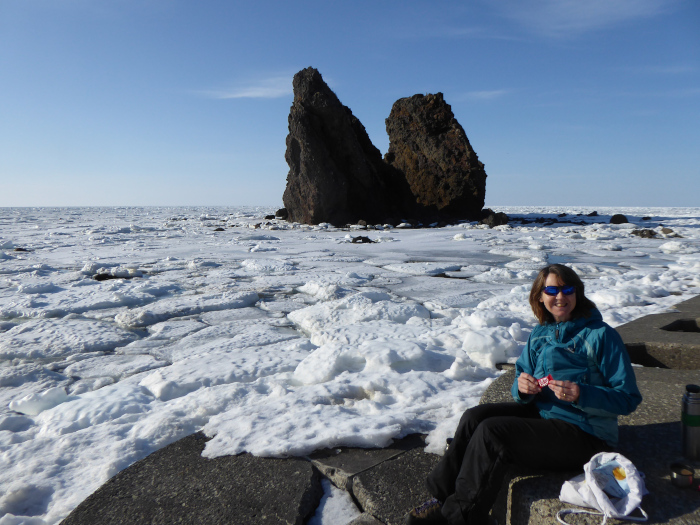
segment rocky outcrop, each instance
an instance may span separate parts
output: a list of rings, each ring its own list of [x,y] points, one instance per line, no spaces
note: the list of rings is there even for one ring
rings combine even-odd
[[[463,129],[454,117],[450,106],[444,101],[442,93],[424,95],[416,95],[396,101],[386,122],[386,128],[391,142],[385,160],[404,174],[412,192],[419,204],[425,207],[433,207],[440,215],[460,218],[479,219],[484,204],[486,176],[483,163],[479,161]]]
[[[321,75],[315,68],[307,68],[297,73],[293,78],[294,101],[289,114],[289,132],[285,157],[290,169],[283,200],[290,221],[312,224],[327,222],[338,225],[355,222],[360,219],[373,223],[382,222],[385,217],[405,215],[412,205],[408,185],[399,173],[384,162],[379,151],[371,142],[363,125],[337,97],[323,80]]]
[[[484,203],[486,174],[464,131],[440,93],[433,95],[417,95],[396,101],[386,123],[391,145],[384,159],[371,142],[363,125],[337,97],[314,68],[307,68],[297,73],[293,78],[294,101],[289,114],[289,132],[285,157],[290,169],[283,198],[288,220],[310,224],[328,222],[337,225],[359,222],[397,224],[401,222],[436,224],[462,219],[479,220]]]
[[[490,208],[486,208],[482,210],[481,215],[482,217],[480,223],[488,226],[491,228],[502,225],[506,225],[509,221],[509,217],[505,213],[501,212],[493,212]]]
[[[656,237],[656,233],[654,230],[648,229],[636,229],[632,231],[631,230],[631,235],[634,235],[643,238],[647,238],[651,239]]]

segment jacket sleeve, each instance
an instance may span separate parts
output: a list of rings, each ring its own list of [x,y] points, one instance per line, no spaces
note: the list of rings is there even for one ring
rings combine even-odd
[[[522,394],[518,391],[518,378],[522,371],[533,376],[535,368],[535,363],[532,362],[532,356],[530,351],[534,330],[533,330],[522,352],[515,365],[515,379],[511,389],[512,396],[516,402],[524,404],[532,402],[536,396],[531,394],[530,395]]]
[[[606,325],[601,337],[598,341],[599,345],[596,352],[599,370],[603,376],[605,384],[601,386],[591,385],[580,385],[580,396],[575,406],[587,412],[596,412],[601,411],[612,414],[625,415],[634,411],[643,399],[636,384],[636,378],[627,351],[619,334],[612,328]]]

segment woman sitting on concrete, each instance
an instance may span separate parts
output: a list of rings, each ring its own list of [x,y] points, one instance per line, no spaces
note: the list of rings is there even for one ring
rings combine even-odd
[[[462,417],[448,451],[428,477],[427,486],[434,498],[409,513],[406,522],[412,525],[422,524],[481,525],[489,523],[489,512],[503,483],[507,468],[511,463],[527,467],[571,470],[582,468],[594,454],[615,447],[618,437],[617,416],[632,413],[642,400],[626,349],[618,333],[603,321],[600,313],[584,293],[584,284],[573,270],[563,265],[553,264],[541,270],[534,282],[530,294],[530,305],[540,324],[533,330],[516,366],[516,378],[512,388],[514,402],[479,405],[466,411]]]

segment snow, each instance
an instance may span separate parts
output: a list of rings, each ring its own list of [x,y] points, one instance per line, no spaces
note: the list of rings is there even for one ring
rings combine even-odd
[[[73,355],[77,353],[114,349],[118,345],[126,344],[137,338],[136,334],[122,329],[109,323],[87,319],[71,318],[67,317],[62,319],[33,319],[15,326],[3,334],[0,343],[0,360],[6,360],[15,358],[28,359],[38,359],[57,358]]]
[[[324,478],[321,482],[324,490],[324,494],[320,502],[316,512],[307,523],[307,525],[322,525],[326,524],[339,525],[344,525],[359,517],[361,514],[353,502],[349,493],[332,485],[330,481]]]
[[[583,279],[588,294],[613,326],[664,310],[700,292],[700,208],[597,209],[599,216],[586,216],[593,208],[498,208],[513,217],[552,219],[565,212],[572,223],[512,223],[492,229],[471,222],[443,228],[390,227],[339,229],[327,224],[311,226],[262,219],[274,210],[262,208],[5,208],[0,220],[0,523],[55,524],[113,475],[152,452],[200,429],[211,437],[203,454],[208,457],[245,452],[266,456],[304,455],[321,448],[343,446],[380,447],[413,432],[427,433],[428,450],[440,454],[464,410],[477,403],[485,388],[499,375],[495,363],[516,360],[536,322],[527,302],[531,281],[543,264],[559,262],[571,265]],[[359,513],[344,493],[328,485],[314,523],[346,523]],[[632,225],[608,225],[613,213],[625,213]],[[642,228],[655,230],[657,238],[643,239],[630,232]],[[380,242],[352,244],[358,234]]]
[[[69,399],[63,387],[54,387],[39,393],[33,393],[12,401],[9,404],[9,408],[13,411],[22,414],[33,416],[37,415],[45,410],[52,408]]]

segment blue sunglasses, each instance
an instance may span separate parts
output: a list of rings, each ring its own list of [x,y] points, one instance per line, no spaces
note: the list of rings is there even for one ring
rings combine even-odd
[[[554,296],[558,295],[560,289],[563,295],[569,295],[574,294],[576,290],[575,286],[571,285],[560,286],[547,286],[542,289],[544,293],[549,296]]]

